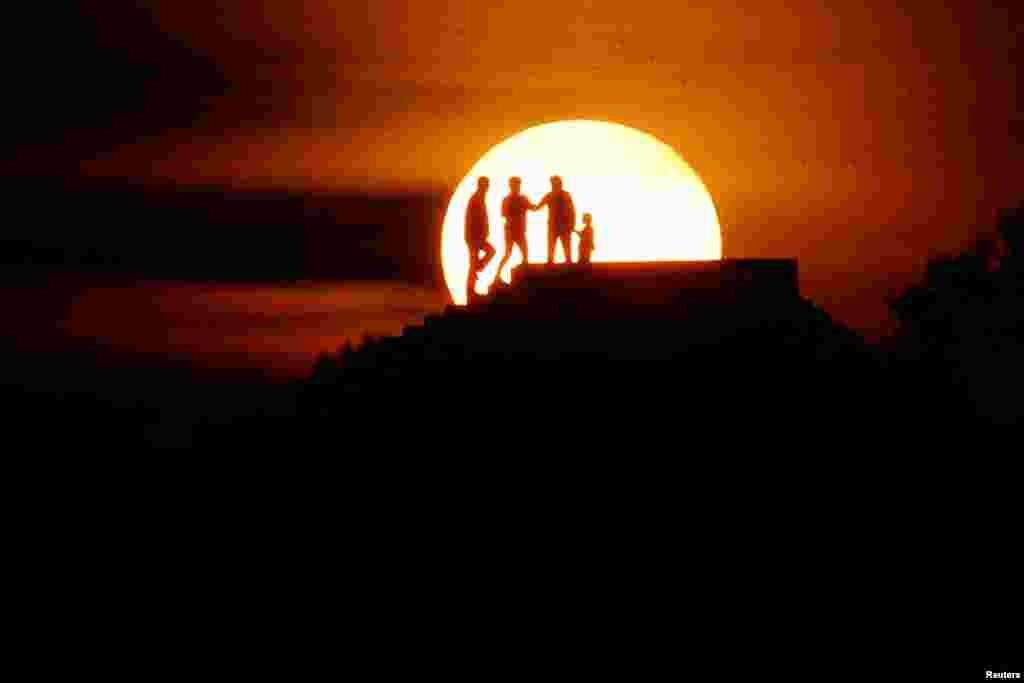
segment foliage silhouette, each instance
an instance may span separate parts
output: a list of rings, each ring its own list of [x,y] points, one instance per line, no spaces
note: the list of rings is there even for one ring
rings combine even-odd
[[[893,363],[905,381],[917,385],[920,398],[934,414],[956,420],[971,419],[990,424],[1012,424],[1024,420],[1024,411],[1015,396],[1024,378],[1019,370],[1024,354],[1024,293],[1021,264],[1024,254],[1021,250],[1021,207],[1002,212],[997,228],[1008,248],[1004,256],[994,237],[980,239],[959,254],[934,258],[929,262],[922,281],[905,289],[889,302],[900,324],[894,344]]]

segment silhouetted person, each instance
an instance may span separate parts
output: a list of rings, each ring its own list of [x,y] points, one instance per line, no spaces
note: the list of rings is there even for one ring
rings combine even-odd
[[[592,215],[589,213],[584,213],[582,217],[584,228],[578,232],[580,236],[578,263],[589,264],[591,261],[591,256],[594,250],[594,230],[592,224]]]
[[[467,206],[465,220],[465,237],[467,246],[469,250],[469,271],[467,285],[467,296],[471,299],[474,295],[478,274],[486,267],[495,254],[495,249],[487,240],[489,233],[489,224],[486,203],[486,195],[489,188],[489,179],[485,177],[479,177],[477,186],[477,190],[471,197]]]
[[[526,216],[527,210],[534,210],[538,208],[525,196],[521,194],[521,177],[512,177],[509,181],[510,193],[502,201],[502,214],[505,219],[504,233],[505,241],[505,251],[499,264],[497,276],[500,280],[502,270],[508,261],[515,246],[519,247],[524,263],[528,263],[528,247],[526,233]]]
[[[556,241],[561,242],[565,255],[566,263],[572,263],[571,242],[572,232],[575,226],[575,209],[571,195],[563,189],[562,180],[559,176],[552,176],[550,180],[552,189],[536,206],[537,210],[547,205],[549,211],[548,218],[548,251],[547,260],[549,264],[553,263]]]

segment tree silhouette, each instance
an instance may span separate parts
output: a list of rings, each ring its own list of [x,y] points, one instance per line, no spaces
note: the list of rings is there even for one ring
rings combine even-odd
[[[941,404],[949,414],[958,414],[961,409],[986,422],[1011,423],[1024,417],[1019,402],[1013,398],[1023,379],[1016,369],[1024,358],[1024,328],[1021,268],[1022,211],[1020,207],[1002,212],[997,228],[1009,250],[1004,259],[995,237],[980,238],[959,254],[931,259],[921,282],[907,288],[889,303],[900,324],[895,356],[901,368],[910,370],[903,378],[919,385],[919,395],[934,404]]]
[[[998,222],[998,228],[1001,235],[1008,248],[1010,257],[1017,262],[1024,260],[1024,202],[1001,212]]]

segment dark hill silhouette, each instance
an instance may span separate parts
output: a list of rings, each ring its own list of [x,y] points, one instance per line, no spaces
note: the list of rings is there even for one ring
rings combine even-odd
[[[485,420],[507,415],[518,432],[524,420],[543,423],[545,436],[555,434],[564,445],[582,432],[589,439],[606,431],[635,432],[638,438],[720,434],[738,424],[778,431],[828,425],[858,430],[879,428],[889,417],[882,385],[883,359],[873,347],[798,294],[795,261],[726,261],[701,263],[565,265],[518,267],[511,285],[466,308],[453,307],[396,337],[369,341],[361,347],[322,358],[302,399],[304,415],[328,417],[386,413],[399,424],[408,419],[457,422],[484,438],[491,432]]]
[[[589,424],[591,432],[633,429],[644,436],[689,432],[695,425],[722,433],[739,425],[790,429],[801,435],[825,427],[835,435],[901,433],[914,441],[951,433],[970,434],[987,425],[1024,423],[1024,405],[1017,399],[1024,373],[1024,205],[1002,212],[997,228],[960,253],[931,260],[921,283],[907,288],[889,302],[901,326],[884,351],[837,322],[799,292],[794,261],[731,261],[683,264],[605,264],[517,268],[513,287],[502,287],[468,308],[452,308],[397,338],[377,340],[322,360],[302,397],[306,415],[361,414],[362,410],[398,415],[426,415],[436,408],[442,421],[458,412],[463,425],[483,427],[505,412],[552,416],[543,426],[570,436],[572,425]]]

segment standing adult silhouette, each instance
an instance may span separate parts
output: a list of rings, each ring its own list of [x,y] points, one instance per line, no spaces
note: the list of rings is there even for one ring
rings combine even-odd
[[[502,271],[511,256],[515,246],[519,247],[524,264],[528,262],[528,247],[526,233],[526,211],[538,208],[526,196],[521,194],[521,178],[512,176],[509,180],[510,193],[502,200],[502,214],[505,219],[504,233],[505,241],[505,248],[503,256],[499,263],[497,277],[500,281]]]
[[[465,238],[469,253],[469,271],[467,283],[467,298],[474,298],[478,275],[488,264],[495,254],[495,249],[487,240],[489,236],[489,224],[486,203],[486,195],[489,188],[489,178],[481,176],[478,180],[476,192],[472,195],[467,206],[465,218]]]
[[[571,195],[563,189],[562,179],[558,176],[552,176],[550,180],[552,189],[536,206],[536,210],[548,206],[548,247],[547,260],[548,264],[553,264],[556,241],[561,243],[565,254],[566,263],[572,263],[571,245],[572,241],[572,232],[575,225],[575,209]]]

